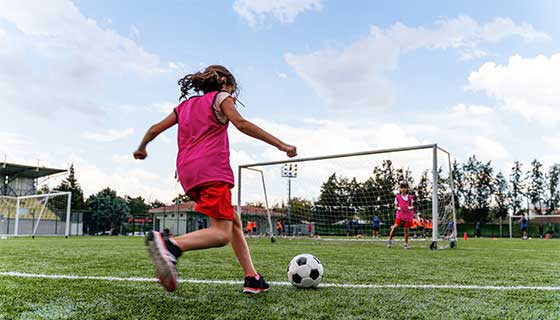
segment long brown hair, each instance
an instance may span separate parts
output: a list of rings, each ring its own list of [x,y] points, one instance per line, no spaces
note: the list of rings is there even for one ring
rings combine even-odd
[[[235,88],[233,94],[238,95],[238,86],[235,78],[228,69],[220,65],[210,65],[202,71],[187,75],[179,80],[178,83],[181,88],[181,95],[179,100],[188,99],[190,95],[202,92],[205,94],[209,92],[222,90],[224,85],[231,85]]]

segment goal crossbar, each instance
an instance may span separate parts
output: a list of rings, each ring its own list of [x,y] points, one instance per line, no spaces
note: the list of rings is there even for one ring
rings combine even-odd
[[[282,160],[249,164],[239,165],[239,169],[252,167],[294,163],[301,162],[319,160],[334,159],[339,158],[359,156],[370,155],[385,153],[392,153],[397,152],[417,150],[426,149],[436,149],[450,155],[449,152],[442,148],[436,144],[428,144],[426,145],[413,146],[407,147],[393,148],[374,150],[360,152],[339,154],[320,156],[303,158]]]

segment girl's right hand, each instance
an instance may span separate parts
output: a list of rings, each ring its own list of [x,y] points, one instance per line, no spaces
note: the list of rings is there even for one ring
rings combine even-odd
[[[286,144],[283,144],[279,149],[282,151],[286,152],[287,156],[291,158],[297,156],[297,148],[294,146]]]
[[[137,149],[133,154],[134,158],[138,160],[142,160],[146,158],[147,156],[147,151],[144,149]]]

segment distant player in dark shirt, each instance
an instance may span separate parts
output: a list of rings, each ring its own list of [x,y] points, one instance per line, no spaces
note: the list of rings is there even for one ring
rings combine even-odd
[[[522,239],[525,240],[527,240],[527,220],[524,214],[523,216],[522,214],[521,223]]]
[[[380,220],[378,216],[376,215],[375,214],[372,220],[373,232],[373,237],[375,238],[379,238],[380,222]]]
[[[476,237],[480,238],[481,236],[481,225],[480,221],[477,221],[476,226],[475,224],[476,233]]]

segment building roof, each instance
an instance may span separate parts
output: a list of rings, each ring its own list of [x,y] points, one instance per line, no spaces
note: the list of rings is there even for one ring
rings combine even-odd
[[[195,201],[190,201],[177,205],[169,205],[157,208],[150,209],[148,213],[155,214],[162,213],[185,212],[193,212],[196,205]],[[263,216],[267,214],[267,210],[264,208],[247,205],[241,207],[242,214],[255,215],[263,215]],[[270,213],[272,217],[280,217],[286,214],[271,210]],[[236,205],[233,206],[236,208]]]
[[[30,178],[34,179],[60,173],[66,172],[68,170],[63,169],[45,168],[47,167],[32,166],[22,165],[10,163],[0,163],[0,176],[6,176],[15,178],[18,177],[26,178]]]

